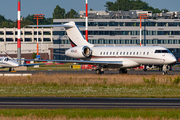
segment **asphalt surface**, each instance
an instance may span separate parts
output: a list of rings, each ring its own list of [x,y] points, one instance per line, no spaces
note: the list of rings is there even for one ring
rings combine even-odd
[[[10,109],[15,108],[34,109],[51,109],[70,108],[85,108],[102,109],[121,108],[180,108],[180,98],[71,98],[51,97],[5,97],[1,97],[0,100],[0,109]]]
[[[38,74],[42,73],[50,75],[53,74],[96,74],[95,71],[95,70],[70,70],[67,71],[63,70],[59,70],[57,71],[23,71],[11,72],[13,73],[6,71],[0,71],[0,74]],[[157,74],[161,74],[164,72],[157,70],[149,70],[145,72],[141,69],[142,70],[136,70],[132,69],[134,70],[128,70],[127,76],[128,74],[131,75],[142,75]],[[173,67],[171,72],[170,70],[168,73],[169,75],[173,75],[180,74],[180,67]],[[119,71],[115,70],[108,70],[103,73],[105,74],[119,74]]]

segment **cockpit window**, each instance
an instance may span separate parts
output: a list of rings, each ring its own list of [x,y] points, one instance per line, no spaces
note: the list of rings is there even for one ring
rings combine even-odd
[[[155,53],[161,53],[161,50],[156,50]]]
[[[8,61],[8,58],[5,58],[4,61]]]
[[[156,50],[155,53],[170,53],[170,51],[166,50]]]
[[[11,61],[11,59],[7,58],[2,59],[5,61]]]
[[[170,53],[166,50],[162,50],[162,53]]]

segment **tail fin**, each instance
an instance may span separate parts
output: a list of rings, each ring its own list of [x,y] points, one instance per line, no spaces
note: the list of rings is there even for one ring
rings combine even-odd
[[[62,25],[29,25],[27,26],[34,27],[63,27],[65,28],[67,33],[72,46],[72,47],[79,46],[86,46],[93,47],[94,45],[87,42],[84,37],[81,33],[77,26],[76,25],[74,21],[70,21],[69,23],[66,23]]]
[[[92,47],[93,45],[87,42],[84,37],[81,33],[77,26],[76,25],[74,21],[70,21],[70,22],[63,25],[70,26],[72,27],[65,27],[67,33],[69,37],[69,39],[71,43],[72,47],[77,46],[87,46]]]

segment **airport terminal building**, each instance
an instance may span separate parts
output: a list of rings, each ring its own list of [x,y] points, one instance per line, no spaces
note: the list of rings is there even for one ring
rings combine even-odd
[[[17,56],[17,28],[0,28],[0,56],[6,56],[4,51],[8,52],[12,57],[16,58]],[[32,59],[32,55],[37,52],[37,28],[21,28],[21,57],[24,58],[28,59]],[[42,58],[43,59],[52,59],[53,57],[53,28],[39,28],[38,31],[39,51]]]
[[[163,46],[169,49],[176,57],[176,58],[180,58],[180,12],[170,12],[164,13],[154,14],[150,11],[133,10],[135,11],[114,11],[110,12],[102,11],[89,11],[88,16],[89,14],[88,25],[88,41],[96,46],[139,46],[140,42],[140,23],[139,14],[148,14],[149,19],[142,20],[142,45],[151,46]],[[39,28],[39,37],[40,51],[41,59],[73,59],[64,55],[66,49],[71,47],[69,39],[63,27],[56,27],[54,28]],[[15,55],[17,50],[17,28],[0,28],[0,44],[1,48],[0,51],[2,55],[3,48],[10,54]],[[22,42],[22,54],[26,59],[29,54],[29,59],[33,52],[36,52],[37,33],[37,28],[22,28],[21,32]],[[66,23],[70,21],[74,21],[77,25],[81,26],[85,26],[85,11],[80,11],[79,15],[78,15],[73,19],[54,19],[52,24],[62,24]],[[80,30],[85,37],[85,27],[79,27]]]

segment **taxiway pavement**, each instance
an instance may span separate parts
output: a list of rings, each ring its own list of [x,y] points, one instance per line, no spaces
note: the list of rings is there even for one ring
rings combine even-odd
[[[49,75],[56,74],[96,74],[94,70],[69,70],[65,71],[67,70],[50,71],[39,71],[35,70],[37,71],[18,71],[14,73],[11,73],[7,71],[0,71],[0,76],[1,76],[5,74],[28,74],[26,75],[31,74],[41,74],[41,73]],[[128,75],[144,75],[157,74],[161,74],[164,72],[157,70],[150,70],[146,71],[146,72],[141,69],[142,70],[137,70],[131,69],[133,70],[128,70],[127,76]],[[171,75],[180,75],[180,67],[173,67],[172,71],[169,71],[168,74]],[[107,70],[109,71],[105,71],[104,74],[119,74],[119,71],[115,70]]]
[[[9,109],[16,108],[35,109],[52,109],[71,108],[87,108],[100,109],[119,108],[180,108],[180,98],[71,98],[53,97],[1,97],[0,100],[0,109]]]

